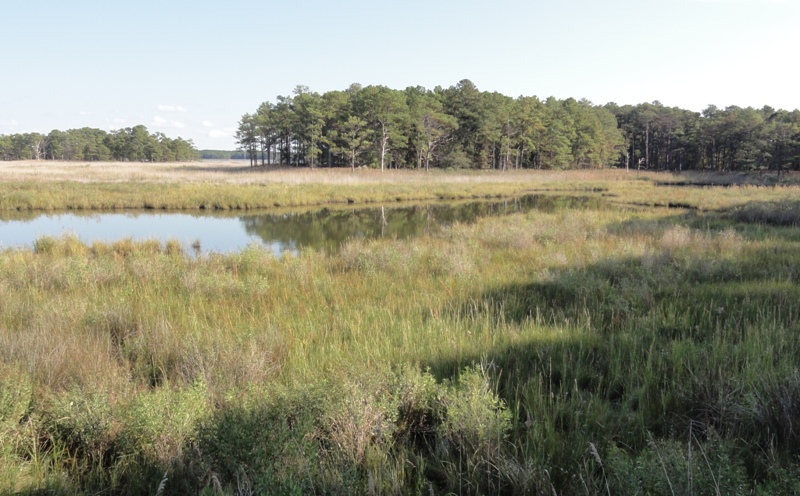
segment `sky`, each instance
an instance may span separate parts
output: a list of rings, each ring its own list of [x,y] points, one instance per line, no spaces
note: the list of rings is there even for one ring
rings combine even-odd
[[[732,105],[800,109],[800,0],[407,0],[390,2],[371,0],[138,0],[126,2],[103,0],[0,0],[0,135],[90,127],[111,130],[143,124],[151,131],[192,140],[199,149],[235,149],[234,132],[242,115],[302,84],[319,93],[345,89],[352,83],[383,85],[400,90],[409,86],[448,87],[468,78],[480,89],[508,95],[587,99],[596,104],[658,102],[699,112],[711,104],[721,108]]]

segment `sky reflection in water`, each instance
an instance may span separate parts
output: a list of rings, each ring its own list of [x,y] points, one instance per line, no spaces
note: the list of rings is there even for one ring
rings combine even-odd
[[[345,209],[325,209],[301,212],[275,212],[265,211],[233,214],[153,212],[119,213],[81,213],[69,212],[41,214],[6,214],[0,218],[0,248],[31,246],[38,237],[73,234],[89,245],[94,241],[112,242],[127,238],[136,240],[157,239],[161,241],[178,240],[188,249],[198,240],[203,252],[236,252],[253,243],[266,247],[278,255],[286,251],[296,252],[306,248],[334,253],[345,241],[356,238],[370,239],[382,237],[404,239],[430,233],[457,222],[470,223],[481,217],[528,211],[534,209],[549,211],[562,208],[600,208],[600,200],[580,197],[546,197],[533,195],[519,198],[497,201],[419,204],[415,205]]]

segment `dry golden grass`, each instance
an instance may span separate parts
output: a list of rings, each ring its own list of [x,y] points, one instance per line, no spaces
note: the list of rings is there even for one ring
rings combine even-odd
[[[193,162],[154,163],[132,162],[106,162],[25,160],[21,161],[0,161],[0,181],[23,181],[46,182],[71,181],[90,183],[99,182],[150,182],[183,183],[206,182],[236,184],[267,184],[271,183],[300,184],[320,183],[325,184],[404,183],[447,183],[512,182],[517,181],[549,183],[563,181],[575,181],[579,182],[640,180],[667,183],[693,182],[735,185],[762,184],[768,176],[764,174],[687,172],[671,173],[616,169],[569,170],[512,170],[501,172],[494,170],[434,171],[430,173],[409,169],[384,171],[362,168],[353,172],[348,168],[301,168],[279,165],[250,167],[245,160],[208,160]],[[783,174],[779,182],[785,184],[800,184],[800,174]]]
[[[299,168],[283,166],[250,167],[246,161],[229,160],[171,163],[37,161],[36,160],[0,162],[0,181],[24,181],[47,182],[70,181],[91,183],[96,182],[150,182],[183,183],[206,182],[236,184],[306,184],[315,183],[328,184],[403,183],[458,183],[531,181],[536,182],[630,180],[633,176],[654,178],[656,173],[632,172],[627,174],[622,170],[530,171],[471,171],[451,172],[435,171],[430,173],[414,170],[390,170],[382,172],[372,169],[359,169],[354,172],[346,168]]]
[[[434,171],[429,173],[419,170],[334,169],[279,166],[250,167],[247,161],[228,160],[174,163],[21,161],[0,163],[0,210],[108,210],[149,208],[181,210],[206,209],[253,209],[405,201],[449,200],[515,196],[542,193],[596,195],[621,205],[692,208],[704,211],[722,211],[760,201],[780,202],[795,201],[800,191],[800,174],[687,172],[677,173],[615,169],[552,171],[533,170],[505,171],[490,170]]]

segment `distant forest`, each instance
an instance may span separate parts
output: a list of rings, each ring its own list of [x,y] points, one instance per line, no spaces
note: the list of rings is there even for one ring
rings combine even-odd
[[[159,132],[150,134],[144,125],[109,132],[99,129],[89,128],[73,129],[65,131],[53,130],[49,134],[31,133],[0,135],[0,160],[34,160],[129,161],[167,162],[197,160],[200,156],[192,141],[179,138],[172,139]]]
[[[309,166],[399,168],[463,168],[496,169],[524,168],[543,169],[592,168],[611,166],[677,171],[691,169],[714,170],[800,170],[800,111],[730,107],[720,109],[712,105],[700,113],[662,105],[658,102],[619,106],[613,102],[600,107],[586,100],[548,98],[544,101],[534,96],[509,97],[495,92],[480,91],[470,80],[463,80],[453,87],[428,90],[418,86],[399,91],[382,86],[351,85],[347,90],[317,93],[298,85],[291,96],[278,96],[275,103],[265,101],[253,112],[242,116],[235,138],[252,165],[277,163]]]
[[[242,150],[214,150],[204,149],[199,151],[201,159],[212,160],[248,159],[246,152]]]

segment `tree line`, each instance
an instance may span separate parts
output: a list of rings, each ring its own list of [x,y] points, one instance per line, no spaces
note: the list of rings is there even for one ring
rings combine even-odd
[[[615,115],[626,142],[624,154],[620,161],[629,165],[651,169],[679,171],[687,169],[743,171],[752,170],[800,170],[800,110],[776,110],[768,106],[759,109],[730,106],[722,110],[712,104],[699,113],[663,105],[657,102],[636,105],[618,106],[612,103],[605,106]]]
[[[71,129],[66,131],[54,130],[47,134],[35,133],[25,133],[6,135],[0,135],[0,160],[30,160],[133,161],[164,162],[197,160],[199,153],[191,140],[185,140],[180,137],[173,139],[160,132],[150,134],[144,125],[107,132],[101,129],[89,128]]]
[[[800,111],[730,107],[723,110],[712,106],[700,113],[662,106],[659,102],[622,106],[612,103],[599,107],[586,100],[548,98],[543,101],[534,96],[509,97],[496,92],[480,91],[470,80],[463,80],[454,86],[430,90],[417,86],[402,90],[354,84],[348,88],[320,94],[298,85],[290,96],[278,96],[275,102],[263,102],[254,112],[243,115],[236,133],[237,143],[252,165],[265,164],[391,168],[458,168],[505,169],[514,168],[556,169],[619,166],[666,170],[704,169],[709,170],[800,170]]]
[[[345,90],[316,93],[303,86],[296,87],[292,96],[279,96],[275,103],[265,101],[252,113],[245,114],[240,121],[236,135],[237,143],[247,153],[252,165],[274,163],[314,166],[334,166],[390,168],[428,168],[433,167],[510,169],[525,168],[601,167],[615,161],[625,143],[613,114],[607,109],[584,100],[549,98],[543,101],[535,97],[511,98],[496,92],[481,92],[468,79],[454,86],[430,90],[420,87],[395,90],[382,86],[361,86],[355,83]]]
[[[228,160],[247,159],[247,154],[242,150],[219,150],[203,149],[199,150],[200,158],[210,160]]]

